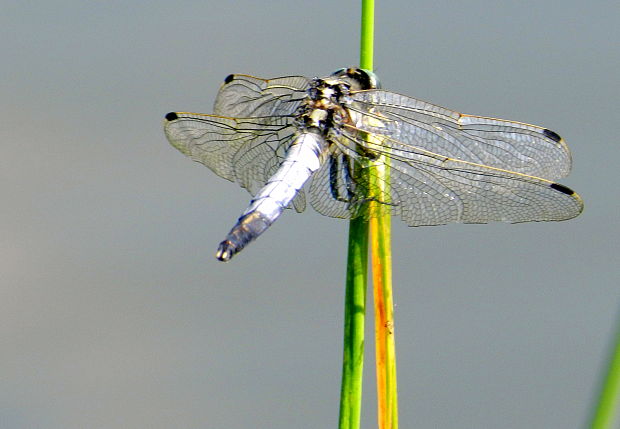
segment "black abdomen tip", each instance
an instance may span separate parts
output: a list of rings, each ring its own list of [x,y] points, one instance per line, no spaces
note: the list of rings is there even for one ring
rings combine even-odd
[[[216,258],[220,261],[224,262],[228,262],[237,251],[231,241],[225,240],[220,243],[216,252]]]
[[[177,119],[178,119],[178,117],[177,113],[173,112],[171,112],[165,115],[165,119],[169,121],[173,121]]]
[[[550,139],[556,142],[560,142],[562,139],[557,133],[548,129],[543,129],[543,134]]]
[[[224,80],[224,83],[227,84],[231,82],[234,78],[234,74],[232,74],[228,75]]]
[[[552,183],[550,186],[551,188],[566,194],[569,195],[573,195],[574,193],[574,191],[567,187],[563,185],[556,183]]]

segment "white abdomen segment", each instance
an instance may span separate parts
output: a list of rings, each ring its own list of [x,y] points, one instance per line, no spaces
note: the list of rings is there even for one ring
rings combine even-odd
[[[293,199],[297,193],[314,172],[321,166],[328,146],[323,137],[316,133],[306,132],[296,138],[287,152],[285,159],[277,171],[257,193],[246,210],[224,240],[220,244],[216,253],[216,258],[222,261],[228,261],[251,241],[255,239],[267,229],[280,215]]]

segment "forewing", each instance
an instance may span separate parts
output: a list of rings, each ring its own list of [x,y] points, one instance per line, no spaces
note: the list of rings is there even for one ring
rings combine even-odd
[[[378,131],[401,143],[403,147],[414,148],[443,157],[459,160],[551,180],[556,180],[567,175],[571,167],[571,156],[568,148],[558,134],[545,128],[518,122],[462,114],[423,101],[382,90],[369,90],[354,93],[352,110],[356,112],[355,125],[360,129],[374,132]],[[381,123],[380,130],[372,126],[376,118]],[[399,146],[396,142],[390,146]]]
[[[295,113],[309,86],[309,79],[301,76],[293,76],[268,79],[263,79],[241,74],[234,74],[227,77],[219,90],[214,106],[214,114],[229,117],[278,116],[291,115]]]

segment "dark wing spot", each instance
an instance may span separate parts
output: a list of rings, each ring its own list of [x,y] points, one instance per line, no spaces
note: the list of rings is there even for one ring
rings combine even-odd
[[[557,133],[548,129],[543,129],[543,134],[550,139],[556,142],[560,142],[562,139]]]
[[[552,183],[550,186],[551,188],[566,194],[569,195],[573,195],[574,193],[574,191],[567,187],[563,185],[556,183]]]
[[[178,117],[177,113],[173,112],[171,112],[165,115],[165,119],[169,121],[173,121],[177,119],[178,119]]]
[[[224,83],[227,84],[231,82],[234,78],[234,74],[230,74],[224,79]]]

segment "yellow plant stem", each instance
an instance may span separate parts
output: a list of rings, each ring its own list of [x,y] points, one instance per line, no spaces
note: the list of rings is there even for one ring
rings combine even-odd
[[[398,418],[395,343],[393,311],[392,284],[391,231],[390,206],[377,201],[389,202],[389,166],[386,158],[382,157],[374,166],[370,167],[370,187],[373,191],[376,201],[372,201],[370,210],[373,214],[370,221],[371,249],[371,262],[372,266],[375,326],[376,372],[377,381],[378,421],[378,429],[396,429],[398,425]]]

